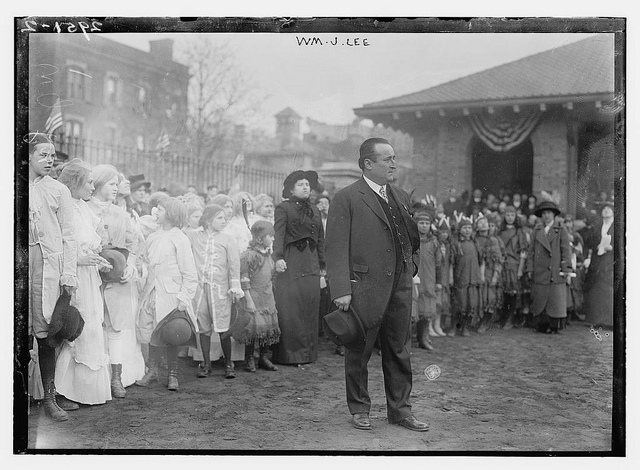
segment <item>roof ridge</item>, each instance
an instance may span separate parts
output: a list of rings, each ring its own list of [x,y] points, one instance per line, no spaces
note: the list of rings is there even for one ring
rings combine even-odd
[[[374,102],[364,104],[363,107],[374,107],[377,105],[384,106],[384,103],[393,100],[397,100],[409,98],[446,85],[454,85],[459,82],[463,81],[467,81],[479,75],[518,63],[522,61],[529,61],[533,58],[541,55],[548,54],[552,51],[562,51],[568,48],[583,44],[588,41],[601,40],[605,37],[605,33],[599,33],[589,37],[560,46],[551,48],[500,64],[487,68],[456,78],[433,85],[427,88],[410,93]]]

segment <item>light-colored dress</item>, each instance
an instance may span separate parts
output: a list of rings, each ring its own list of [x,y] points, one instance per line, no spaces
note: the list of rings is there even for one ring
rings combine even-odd
[[[196,316],[192,305],[198,282],[196,267],[188,238],[180,229],[174,227],[168,230],[158,230],[147,237],[149,271],[145,287],[142,294],[139,323],[139,335],[142,343],[149,343],[153,331],[159,322],[163,319],[183,302],[187,305],[187,313],[197,329]],[[147,308],[148,305],[154,305],[154,308]],[[154,317],[148,317],[149,313]]]
[[[233,288],[241,293],[240,280],[240,259],[235,239],[224,231],[212,234],[202,229],[185,232],[190,242],[198,272],[198,288],[195,299],[195,308],[201,307],[204,300],[205,289],[216,294],[209,296],[209,300],[214,301],[211,310],[213,333],[227,332],[231,318],[231,297],[226,293]],[[210,358],[214,361],[223,356],[219,334],[210,334],[211,344]],[[244,346],[232,339],[232,360],[244,360]],[[202,361],[202,354],[200,348],[190,348],[189,354],[195,360]],[[209,268],[205,276],[205,265]],[[207,256],[207,246],[211,252]]]
[[[102,324],[104,316],[103,302],[100,290],[101,280],[97,266],[77,266],[78,286],[72,296],[71,302],[79,311],[85,323],[81,335],[72,342],[64,341],[56,363],[55,382],[57,391],[69,399],[84,404],[102,404],[112,399],[110,386],[109,358],[106,351],[104,334]],[[83,200],[74,200],[74,227],[78,250],[78,258],[91,253],[99,253],[101,238],[96,231],[100,221]]]
[[[137,380],[143,377],[145,372],[145,366],[140,344],[137,340],[135,328],[139,296],[139,284],[137,277],[136,258],[138,254],[140,233],[137,229],[131,217],[125,210],[110,202],[102,202],[93,197],[87,204],[100,219],[99,233],[102,237],[102,246],[111,245],[120,248],[125,248],[130,252],[126,263],[134,268],[134,274],[127,283],[113,282],[103,284],[102,291],[106,314],[110,323],[116,331],[121,331],[123,340],[122,379],[122,383],[124,387],[130,386]]]

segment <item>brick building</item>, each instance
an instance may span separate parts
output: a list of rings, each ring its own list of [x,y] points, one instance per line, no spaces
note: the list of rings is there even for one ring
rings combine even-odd
[[[171,148],[178,145],[183,135],[187,112],[188,86],[189,78],[187,66],[173,61],[173,41],[169,39],[150,40],[150,52],[145,52],[113,41],[99,35],[92,35],[88,41],[82,34],[31,34],[29,45],[29,125],[31,130],[43,130],[53,104],[59,99],[64,123],[58,131],[68,137],[110,145],[119,145],[145,151],[154,149],[163,130],[168,134]]]
[[[614,175],[613,135],[615,114],[620,110],[614,99],[614,39],[612,34],[601,34],[558,48],[533,55],[414,93],[369,104],[355,110],[356,115],[408,133],[414,138],[413,175],[402,185],[415,187],[417,194],[434,194],[441,200],[447,197],[449,188],[455,187],[459,194],[465,189],[479,188],[486,192],[513,191],[539,195],[543,191],[560,191],[560,206],[571,211],[590,194],[605,190],[612,194]]]

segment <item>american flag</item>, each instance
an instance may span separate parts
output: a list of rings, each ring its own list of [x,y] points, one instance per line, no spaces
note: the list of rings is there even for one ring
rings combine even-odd
[[[166,150],[169,146],[170,142],[168,134],[164,128],[162,132],[158,138],[156,148],[156,150],[162,151]]]
[[[52,108],[50,114],[45,123],[45,133],[51,134],[57,129],[63,125],[63,119],[59,102],[56,102]]]
[[[232,164],[232,166],[237,167],[235,166],[240,166],[244,165],[245,158],[244,153],[243,154],[242,152],[237,155]]]

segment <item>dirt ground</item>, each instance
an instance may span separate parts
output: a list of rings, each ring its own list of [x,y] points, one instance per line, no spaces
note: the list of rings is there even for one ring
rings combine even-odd
[[[501,452],[536,451],[549,452],[572,451],[607,451],[611,449],[613,346],[612,333],[602,331],[600,342],[585,324],[574,323],[558,335],[538,334],[529,329],[504,331],[493,329],[481,336],[432,339],[436,350],[429,352],[414,347],[412,351],[413,383],[412,402],[415,416],[430,423],[429,433],[415,433],[387,423],[380,357],[374,353],[369,366],[369,386],[372,402],[371,417],[374,430],[362,431],[352,428],[345,400],[343,357],[332,354],[334,344],[321,339],[318,362],[300,367],[281,366],[278,372],[259,371],[255,374],[244,372],[241,362],[236,363],[237,379],[224,379],[222,365],[216,364],[212,376],[206,379],[196,379],[196,363],[189,358],[181,358],[180,391],[170,393],[161,382],[148,388],[128,387],[126,398],[98,406],[84,406],[71,413],[68,422],[54,423],[46,417],[41,406],[32,405],[28,426],[29,450],[63,449],[91,451],[158,450],[171,454],[173,450],[205,452],[230,451],[257,453],[262,451],[365,452],[421,451],[426,452],[488,451]],[[438,365],[442,374],[430,381],[423,372],[428,365]]]

